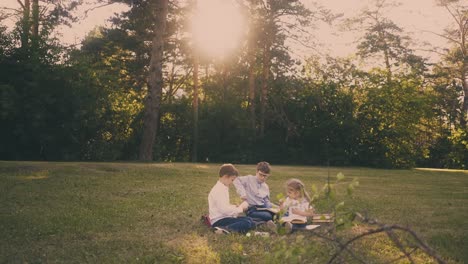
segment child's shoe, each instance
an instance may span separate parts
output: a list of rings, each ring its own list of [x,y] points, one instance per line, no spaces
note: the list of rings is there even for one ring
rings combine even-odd
[[[285,225],[285,229],[287,234],[288,234],[292,233],[293,227],[292,223],[288,222],[286,222]]]
[[[266,226],[267,226],[269,230],[276,234],[277,232],[277,227],[275,223],[271,220],[270,220],[266,222]]]
[[[253,233],[255,234],[253,235],[258,236],[264,237],[268,237],[271,235],[267,232],[261,232],[257,231]]]
[[[214,233],[219,235],[222,234],[229,234],[231,233],[227,230],[219,227],[214,227]]]

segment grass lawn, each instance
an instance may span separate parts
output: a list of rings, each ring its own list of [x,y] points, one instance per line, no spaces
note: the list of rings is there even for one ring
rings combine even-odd
[[[267,237],[236,235],[216,235],[200,223],[200,216],[207,211],[207,195],[217,180],[218,164],[160,163],[72,163],[10,162],[0,161],[0,263],[243,263],[326,263],[335,249],[309,232],[299,232],[289,235],[274,235]],[[468,171],[430,170],[421,169],[403,170],[383,170],[363,168],[336,168],[296,166],[273,166],[272,177],[268,179],[273,201],[283,190],[286,179],[293,177],[303,180],[306,185],[323,186],[329,173],[333,178],[338,172],[344,173],[346,182],[357,176],[360,183],[352,198],[346,200],[345,206],[350,209],[364,211],[384,223],[398,224],[412,228],[449,263],[468,263],[468,175]],[[391,242],[383,235],[377,235],[358,242],[354,246],[368,263],[382,263],[393,259],[398,256]],[[255,165],[236,165],[242,175],[255,173]],[[340,233],[344,236],[351,236],[364,227],[354,225]],[[418,263],[427,263],[433,261],[420,252],[413,255]],[[239,201],[235,191],[231,188],[231,202]]]

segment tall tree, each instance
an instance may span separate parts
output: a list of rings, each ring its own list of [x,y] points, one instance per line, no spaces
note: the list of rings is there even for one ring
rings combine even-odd
[[[296,37],[291,33],[291,29],[300,30],[300,28],[311,24],[312,12],[308,9],[299,1],[284,1],[268,0],[261,2],[262,8],[259,10],[261,21],[259,28],[262,33],[258,37],[262,66],[261,75],[260,101],[259,134],[260,138],[264,136],[266,112],[269,86],[271,81],[272,65],[272,61],[276,59],[276,70],[282,65],[287,67],[291,65],[292,61],[287,47],[285,42],[288,37]]]
[[[249,28],[247,44],[247,60],[249,65],[248,74],[249,99],[250,123],[253,138],[257,137],[256,136],[256,118],[256,84],[255,86],[256,80],[256,69],[257,65],[256,63],[257,59],[256,54],[258,47],[257,48],[258,37],[259,31],[258,33],[259,23],[258,10],[260,7],[260,3],[257,1],[250,1],[250,6],[248,7],[249,13]]]
[[[198,134],[199,130],[198,126],[199,116],[198,117],[199,111],[199,75],[199,59],[198,55],[196,51],[194,51],[194,55],[193,80],[193,104],[192,102],[193,110],[193,131],[192,154],[192,162],[196,162],[198,159]]]
[[[373,0],[373,6],[365,8],[354,18],[346,20],[345,28],[359,31],[364,30],[364,34],[358,45],[358,54],[363,58],[367,58],[375,56],[379,56],[383,59],[384,67],[386,71],[387,82],[391,82],[393,73],[400,66],[406,64],[409,68],[421,66],[422,59],[414,55],[412,50],[409,47],[409,37],[404,34],[403,29],[396,24],[385,15],[391,9],[400,5],[391,0]]]
[[[168,0],[155,0],[154,15],[154,21],[152,46],[151,57],[149,68],[148,85],[148,92],[145,101],[145,106],[143,122],[144,124],[142,139],[140,144],[139,159],[143,161],[151,161],[153,158],[153,149],[157,132],[158,122],[163,86],[163,68],[164,40],[165,35],[168,10]]]
[[[455,27],[445,29],[444,34],[436,34],[446,39],[454,48],[446,54],[446,61],[450,63],[450,67],[456,73],[454,77],[456,78],[463,88],[462,111],[460,118],[460,124],[462,128],[466,127],[468,120],[468,6],[464,0],[437,0],[437,4],[445,8],[452,18],[455,23]]]

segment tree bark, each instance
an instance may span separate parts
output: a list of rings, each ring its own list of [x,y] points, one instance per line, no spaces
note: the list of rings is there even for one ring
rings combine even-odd
[[[468,33],[468,18],[465,16],[460,16],[459,29],[461,41],[460,46],[462,55],[461,76],[462,85],[464,93],[462,112],[461,121],[461,127],[465,129],[468,121],[468,62],[468,53],[466,40]]]
[[[198,150],[198,99],[199,73],[199,63],[198,56],[195,52],[194,57],[194,65],[193,80],[194,84],[193,91],[193,118],[194,124],[193,129],[192,156],[192,162],[197,162],[198,158],[198,154],[197,156]]]
[[[385,39],[385,33],[381,31],[378,32],[381,41],[384,43],[384,50],[383,48],[384,54],[384,58],[387,71],[387,82],[390,83],[392,78],[392,74],[390,62],[389,52],[389,48],[387,43]],[[379,23],[378,20],[377,22]]]
[[[260,104],[261,102],[260,117],[260,133],[259,131],[260,138],[264,138],[265,121],[265,117],[267,100],[268,90],[268,86],[270,71],[270,53],[271,43],[269,39],[269,34],[268,34],[266,39],[263,57],[263,72],[262,70],[263,80],[261,90],[261,99]]]
[[[38,48],[39,44],[39,0],[33,0],[32,5],[32,12],[31,31],[31,45],[33,49],[34,50]]]
[[[150,62],[148,84],[148,91],[145,103],[145,106],[143,122],[143,132],[139,154],[139,159],[143,161],[149,161],[153,160],[153,149],[157,133],[157,129],[159,120],[159,115],[163,84],[163,73],[162,69],[163,65],[164,43],[164,38],[166,30],[166,23],[168,11],[168,0],[156,0],[155,15],[154,35],[152,43],[151,59]]]
[[[468,121],[468,70],[468,58],[466,55],[463,59],[462,67],[461,72],[462,85],[464,93],[463,101],[462,112],[460,123],[460,124],[462,128],[466,128]]]
[[[31,27],[32,37],[38,37],[39,33],[39,0],[33,0],[32,5],[32,23]]]
[[[249,48],[249,71],[248,75],[249,95],[249,100],[250,120],[252,132],[254,139],[256,136],[256,113],[255,108],[256,110],[255,97],[255,63],[256,59],[255,54],[255,37],[253,32],[251,32],[250,41],[248,48]]]
[[[22,26],[21,43],[21,48],[23,49],[27,49],[29,44],[30,28],[31,23],[30,18],[30,9],[31,3],[30,5],[30,0],[25,0],[23,6],[22,4],[23,10]]]

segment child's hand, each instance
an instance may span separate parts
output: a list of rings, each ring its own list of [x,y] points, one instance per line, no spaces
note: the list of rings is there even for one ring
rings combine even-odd
[[[284,204],[284,199],[280,199],[278,202],[280,208],[283,208]]]
[[[243,209],[244,212],[248,207],[250,205],[245,201],[243,202],[238,206]]]
[[[306,211],[307,216],[313,216],[315,212],[316,211],[312,208],[310,208],[307,210]]]
[[[299,215],[303,213],[304,212],[295,208],[294,209],[293,207],[291,212],[294,214],[299,214]]]

